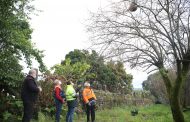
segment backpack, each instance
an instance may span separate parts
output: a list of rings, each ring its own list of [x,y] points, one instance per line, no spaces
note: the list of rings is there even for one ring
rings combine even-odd
[[[65,99],[66,99],[66,98],[65,94],[63,90],[60,90],[60,96]],[[56,94],[54,89],[53,92],[53,96],[56,100]]]

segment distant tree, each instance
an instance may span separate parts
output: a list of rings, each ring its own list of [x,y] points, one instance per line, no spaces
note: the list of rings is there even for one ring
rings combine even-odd
[[[118,85],[118,83],[120,87],[122,86],[125,91],[125,93],[127,92],[129,93],[132,89],[132,76],[129,74],[127,74],[124,68],[124,66],[122,62],[116,62],[116,63],[111,61],[109,62],[105,62],[103,57],[99,55],[96,51],[92,50],[91,54],[89,51],[85,50],[79,50],[75,49],[75,50],[70,52],[65,56],[65,60],[61,62],[62,66],[60,67],[60,64],[58,67],[62,68],[61,67],[65,66],[68,59],[70,60],[70,68],[66,68],[71,70],[72,65],[76,65],[78,63],[84,64],[85,63],[89,65],[91,65],[90,66],[82,76],[78,77],[80,79],[92,81],[91,82],[93,86],[94,81],[101,85],[102,86],[107,86],[107,89],[112,92],[122,92],[115,89]],[[65,70],[60,70],[63,71],[67,71]],[[54,71],[57,72],[58,70]]]
[[[130,63],[132,68],[135,67],[141,67],[150,72],[153,70],[158,70],[162,76],[167,92],[169,100],[174,121],[177,122],[184,122],[184,117],[182,112],[179,97],[180,99],[180,92],[183,84],[187,76],[187,72],[189,71],[190,59],[190,0],[145,0],[147,1],[142,0],[134,1],[137,8],[133,10],[129,9],[130,0],[125,0],[121,1],[112,2],[110,5],[96,13],[92,13],[88,23],[87,30],[91,34],[91,41],[95,48],[99,47],[100,51],[104,53],[107,58],[114,57],[118,57],[124,61]],[[169,77],[167,69],[174,66],[176,67],[177,77],[172,85],[173,80]]]
[[[155,72],[157,73],[154,73],[148,76],[147,80],[143,81],[142,85],[144,90],[150,91],[150,92],[156,99],[158,101],[162,103],[166,103],[170,102],[168,100],[166,88],[164,85],[164,82],[160,74],[158,73],[160,72]],[[180,100],[183,107],[184,108],[185,108],[190,105],[190,101],[189,97],[190,98],[189,94],[190,88],[190,75],[188,75],[188,77],[183,85],[182,90],[180,94]],[[169,71],[169,77],[173,80],[171,81],[175,81],[176,77],[176,73],[171,69],[167,70]]]
[[[129,74],[127,74],[125,70],[124,65],[122,62],[118,61],[116,63],[112,61],[108,61],[110,62],[107,62],[108,69],[109,67],[113,73],[113,74],[112,78],[114,75],[115,79],[112,81],[112,84],[118,84],[120,85],[120,89],[126,89],[126,92],[130,93],[132,91],[133,85],[132,87],[132,82],[133,76]]]
[[[168,103],[169,103],[168,97],[167,95],[166,88],[164,84],[163,80],[159,72],[157,72],[148,76],[147,80],[143,81],[142,86],[144,90],[149,91],[150,91],[150,93],[154,96],[156,101],[154,102],[159,102],[167,104]]]
[[[68,58],[71,60],[71,64],[73,64],[77,62],[86,62],[86,57],[84,51],[83,49],[83,51],[76,49],[73,50],[75,51],[70,51],[67,55],[66,53],[65,59],[69,59]],[[61,64],[64,64],[66,62],[64,61],[63,60]]]
[[[68,58],[66,59],[64,64],[58,64],[54,65],[51,69],[53,70],[55,75],[63,76],[66,80],[73,80],[75,81],[80,79],[81,78],[85,77],[85,73],[90,67],[90,65],[86,63],[78,62],[77,62],[73,64],[71,64],[71,60]]]

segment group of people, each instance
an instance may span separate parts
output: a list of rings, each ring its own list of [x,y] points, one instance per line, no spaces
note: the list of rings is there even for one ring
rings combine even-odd
[[[60,80],[56,79],[55,81],[54,79],[54,86],[53,95],[55,102],[56,111],[55,116],[55,121],[58,122],[60,121],[60,116],[63,104],[66,103],[68,108],[66,118],[66,122],[72,122],[75,110],[75,108],[77,104],[77,98],[79,95],[79,93],[76,93],[76,92],[73,85],[74,85],[71,81],[67,81],[66,91],[64,92],[61,86],[62,82]],[[23,101],[24,111],[22,122],[30,122],[30,121],[32,118],[34,110],[34,104],[36,103],[39,92],[43,91],[41,87],[37,85],[35,80],[37,75],[37,73],[35,69],[31,69],[25,79],[23,83],[23,85],[21,93],[21,97]],[[90,83],[85,81],[84,86],[85,87],[82,91],[82,99],[86,108],[87,122],[90,122],[90,118],[91,118],[91,122],[95,122],[95,109],[96,97],[93,91],[90,86]]]

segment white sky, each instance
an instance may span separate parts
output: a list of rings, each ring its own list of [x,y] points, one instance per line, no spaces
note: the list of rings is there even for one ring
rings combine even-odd
[[[106,5],[106,0],[35,0],[33,3],[36,9],[42,10],[42,12],[38,12],[38,16],[32,15],[31,18],[30,22],[33,29],[32,40],[40,50],[44,50],[45,58],[44,56],[44,61],[48,68],[54,65],[55,64],[60,63],[64,58],[66,54],[75,49],[86,49],[91,45],[88,41],[89,37],[88,36],[85,32],[85,28],[83,24],[85,21],[89,16],[88,11],[91,11],[96,12],[99,7],[102,6],[102,7]],[[138,70],[134,70],[126,69],[127,73],[131,73],[134,76],[133,85],[135,88],[139,88],[143,87],[141,85],[142,81],[146,80],[147,76],[147,74],[139,71]]]

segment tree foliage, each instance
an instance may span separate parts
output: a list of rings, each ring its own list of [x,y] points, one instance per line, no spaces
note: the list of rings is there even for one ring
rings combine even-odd
[[[54,74],[57,75],[65,77],[66,80],[73,80],[75,81],[84,77],[86,76],[84,76],[86,72],[90,67],[90,65],[86,63],[78,62],[77,62],[73,64],[72,65],[71,60],[72,59],[68,58],[64,61],[66,63],[62,64],[57,64],[55,65],[50,69],[54,70]]]
[[[12,0],[1,0],[0,5],[0,73],[0,81],[1,90],[4,89],[10,92],[14,93],[13,89],[17,87],[20,83],[21,78],[23,78],[23,74],[21,72],[23,67],[21,66],[20,61],[24,59],[28,66],[31,66],[32,62],[31,59],[35,59],[39,62],[40,66],[40,70],[43,71],[45,68],[42,59],[43,56],[41,51],[35,48],[34,44],[32,44],[31,40],[31,36],[32,30],[30,27],[28,20],[28,14],[33,8],[33,7],[29,5],[30,0],[16,0],[18,1]]]
[[[28,67],[31,67],[32,63],[33,58],[34,59],[39,63],[40,67],[40,71],[44,71],[45,67],[42,60],[43,56],[42,51],[38,50],[35,46],[31,41],[31,38],[32,30],[29,23],[29,14],[34,10],[33,6],[29,5],[32,0],[1,0],[0,3],[0,92],[0,96],[2,99],[0,104],[3,105],[0,110],[1,112],[0,117],[1,119],[4,112],[4,111],[11,112],[9,113],[12,117],[12,114],[17,115],[22,113],[16,111],[18,110],[22,110],[21,106],[17,106],[18,101],[19,104],[21,102],[19,100],[15,100],[12,96],[12,95],[16,96],[16,99],[19,98],[20,94],[20,89],[22,81],[23,81],[24,75],[22,72],[23,68],[22,66],[24,61],[26,63]],[[17,107],[15,109],[15,104]],[[7,94],[9,94],[8,98]]]
[[[54,73],[68,77],[68,74],[72,74],[76,74],[74,75],[70,75],[70,78],[77,80],[83,80],[83,81],[87,80],[89,81],[96,87],[101,86],[98,88],[102,89],[103,86],[106,86],[106,89],[110,91],[115,92],[129,93],[132,89],[132,75],[126,73],[123,63],[118,61],[118,62],[111,61],[105,62],[103,57],[101,56],[95,51],[94,50],[90,53],[89,51],[85,50],[79,50],[75,49],[75,50],[70,52],[65,56],[65,60],[61,62],[61,65],[55,65],[54,68],[56,69]],[[75,67],[79,67],[74,69],[76,70],[75,71],[71,70]],[[64,72],[68,72],[69,73],[67,74]],[[67,66],[69,68],[64,68]],[[68,62],[70,62],[69,64],[68,66]],[[69,69],[70,71],[66,70]]]

